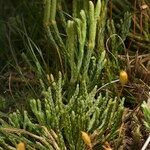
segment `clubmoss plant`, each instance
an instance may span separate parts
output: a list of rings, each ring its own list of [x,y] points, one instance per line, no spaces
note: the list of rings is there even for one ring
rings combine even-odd
[[[61,67],[66,69],[68,79],[71,85],[78,83],[84,79],[91,89],[95,86],[100,76],[101,72],[104,67],[106,63],[105,53],[104,40],[104,28],[106,12],[106,2],[99,0],[96,2],[95,7],[92,1],[86,2],[86,7],[83,3],[83,8],[77,12],[74,8],[78,8],[79,2],[73,2],[73,16],[71,20],[66,21],[66,25],[64,30],[66,31],[66,41],[60,36],[60,32],[58,28],[57,18],[56,13],[57,15],[57,6],[56,2],[47,0],[46,2],[45,9],[44,24],[47,35],[50,40],[57,51],[61,62],[65,62],[63,64],[67,64],[66,68],[64,65]],[[97,39],[101,39],[98,42]],[[51,6],[55,5],[55,7]]]
[[[53,81],[51,86],[45,91],[43,91],[43,99],[34,99],[30,100],[30,109],[32,113],[25,111],[22,113],[18,110],[15,112],[10,114],[8,118],[8,122],[1,118],[0,120],[1,124],[0,131],[0,145],[1,149],[7,149],[14,150],[16,145],[21,141],[23,141],[28,149],[38,149],[42,150],[51,149],[64,150],[69,149],[74,150],[76,149],[81,150],[86,149],[86,144],[83,142],[81,132],[83,131],[88,132],[91,139],[92,146],[93,150],[95,146],[101,148],[105,141],[110,141],[116,138],[119,133],[118,130],[120,126],[122,121],[123,107],[123,100],[119,105],[117,99],[110,99],[101,95],[101,94],[96,96],[96,87],[90,92],[87,91],[87,86],[85,82],[81,85],[77,85],[76,89],[71,98],[66,101],[69,103],[64,103],[65,100],[63,88],[63,81],[61,73],[59,73],[59,78],[56,82],[51,74],[51,77]]]
[[[144,116],[144,124],[149,131],[150,129],[150,111],[149,100],[147,104],[145,101],[144,101],[142,105]]]

